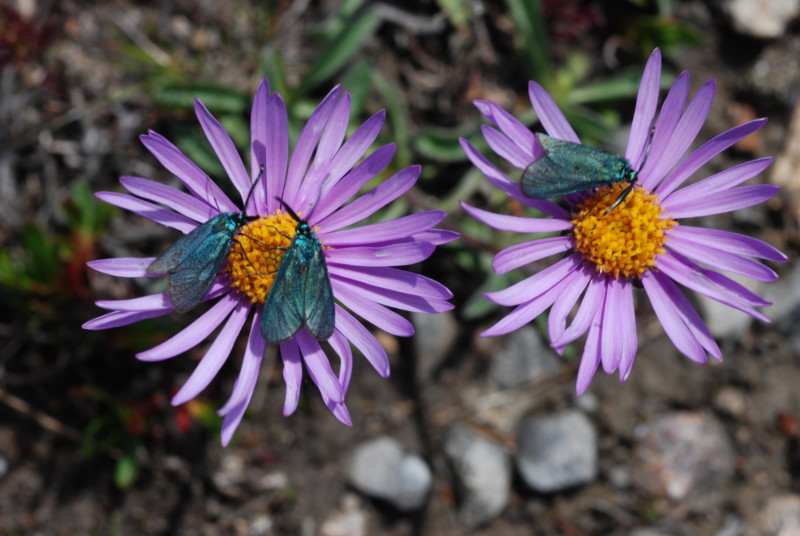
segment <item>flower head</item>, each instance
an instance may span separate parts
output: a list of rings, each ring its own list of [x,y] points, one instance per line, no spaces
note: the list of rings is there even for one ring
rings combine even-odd
[[[763,158],[741,164],[681,188],[685,181],[716,155],[766,124],[765,118],[752,121],[723,132],[683,158],[703,125],[712,103],[715,87],[714,80],[706,82],[688,104],[689,76],[685,71],[677,78],[656,115],[659,94],[661,59],[658,49],[650,57],[643,74],[625,158],[637,172],[638,183],[621,205],[610,210],[627,184],[623,182],[564,197],[566,208],[543,199],[533,199],[524,195],[519,186],[464,139],[461,144],[473,164],[510,197],[551,217],[529,218],[494,214],[463,203],[469,215],[497,229],[528,233],[563,233],[509,247],[496,255],[492,268],[500,274],[553,255],[566,255],[547,268],[506,289],[486,294],[491,302],[516,308],[482,335],[491,337],[516,330],[549,308],[548,329],[551,345],[560,353],[566,345],[587,333],[577,380],[577,393],[584,393],[600,363],[607,374],[618,370],[622,382],[629,377],[638,345],[633,302],[634,285],[642,285],[664,329],[679,351],[696,362],[706,362],[708,355],[721,361],[721,350],[678,284],[764,321],[769,319],[756,309],[769,303],[718,271],[725,271],[763,281],[776,280],[776,273],[756,260],[785,261],[787,256],[757,239],[730,232],[680,224],[678,219],[718,214],[755,205],[773,197],[779,189],[771,185],[739,185],[764,170],[773,159]],[[494,126],[483,125],[483,133],[492,151],[522,171],[547,153],[534,134],[508,113],[492,102],[479,101],[475,104]],[[529,82],[529,97],[546,133],[554,138],[580,144],[578,137],[548,94],[535,82]],[[581,301],[571,324],[567,327],[567,315]]]
[[[406,167],[353,201],[347,202],[390,163],[396,149],[393,144],[385,145],[364,156],[377,137],[385,119],[382,111],[369,118],[345,141],[350,111],[350,95],[337,86],[327,95],[308,120],[290,156],[287,112],[280,94],[271,94],[266,80],[262,81],[255,95],[251,116],[250,170],[249,174],[228,133],[199,100],[194,107],[204,132],[244,204],[254,180],[263,173],[246,207],[240,208],[206,174],[165,138],[151,131],[140,139],[153,155],[188,188],[188,193],[139,177],[121,177],[121,183],[132,195],[108,192],[96,193],[100,199],[187,234],[222,213],[238,214],[245,211],[250,221],[237,232],[224,267],[204,298],[216,301],[212,307],[172,338],[136,356],[143,361],[157,361],[174,357],[200,344],[215,328],[223,327],[189,379],[173,397],[173,405],[183,404],[198,395],[218,373],[253,310],[248,342],[233,393],[218,413],[223,416],[222,443],[227,444],[238,426],[253,393],[266,343],[260,329],[266,298],[283,255],[295,233],[298,223],[281,207],[283,203],[304,219],[322,245],[335,301],[335,328],[327,342],[340,361],[335,374],[322,345],[303,328],[280,346],[286,392],[283,414],[290,415],[298,406],[304,365],[327,406],[342,423],[352,424],[344,400],[352,370],[352,343],[384,378],[390,374],[387,354],[362,320],[396,336],[411,336],[414,330],[409,321],[389,308],[434,314],[451,309],[449,289],[431,279],[395,267],[417,263],[429,257],[437,245],[454,240],[456,233],[433,228],[445,217],[442,211],[423,212],[388,221],[347,228],[369,217],[407,191],[418,180],[419,166]],[[85,329],[106,329],[168,314],[175,310],[166,292],[133,299],[98,301],[97,305],[112,312],[85,323]],[[115,258],[92,261],[88,265],[100,272],[121,277],[154,277],[147,270],[154,258]]]

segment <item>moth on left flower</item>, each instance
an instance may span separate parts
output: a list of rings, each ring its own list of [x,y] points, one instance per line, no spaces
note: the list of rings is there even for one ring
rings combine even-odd
[[[233,392],[218,413],[223,418],[222,443],[227,445],[239,425],[255,388],[266,342],[264,334],[272,321],[298,321],[292,310],[270,315],[264,308],[272,285],[292,287],[282,293],[303,300],[304,279],[299,282],[306,257],[301,255],[288,275],[280,275],[281,261],[304,235],[318,241],[335,304],[333,330],[327,342],[340,361],[336,374],[320,342],[307,330],[308,318],[301,311],[299,331],[279,343],[286,391],[283,414],[289,416],[298,406],[304,364],[328,408],[343,424],[352,425],[344,399],[352,373],[352,344],[384,378],[390,374],[387,353],[363,322],[396,336],[410,336],[415,331],[408,320],[390,308],[423,313],[439,313],[452,309],[450,290],[425,276],[396,268],[426,260],[438,245],[455,240],[457,233],[435,228],[446,215],[443,211],[425,211],[393,220],[352,227],[404,194],[418,179],[420,166],[405,167],[363,195],[357,195],[366,184],[385,169],[395,153],[395,144],[386,144],[364,156],[379,134],[385,117],[382,111],[369,118],[345,140],[350,111],[350,95],[338,85],[324,98],[309,119],[290,153],[287,111],[279,93],[271,94],[265,78],[256,90],[251,115],[250,174],[226,131],[198,99],[194,109],[205,134],[244,204],[241,209],[204,172],[165,138],[151,131],[140,139],[161,164],[184,184],[189,193],[140,177],[121,177],[120,182],[132,195],[99,191],[97,198],[188,234],[217,220],[221,228],[207,228],[205,232],[214,235],[206,255],[195,255],[197,263],[213,274],[209,288],[197,301],[217,300],[214,305],[188,326],[168,340],[136,356],[143,361],[157,361],[174,357],[200,344],[218,326],[225,324],[188,380],[171,400],[177,406],[197,396],[213,379],[227,359],[252,310],[248,342]],[[195,297],[182,301],[178,291],[178,304],[165,293],[124,300],[101,300],[96,305],[112,311],[83,325],[91,331],[121,326],[192,307]],[[93,270],[119,277],[154,277],[151,258],[112,258],[89,262]],[[213,254],[230,235],[229,247],[218,269],[200,261]],[[155,270],[171,274],[170,287],[175,274],[156,263]],[[191,245],[205,244],[206,234]],[[237,229],[229,233],[231,221]]]

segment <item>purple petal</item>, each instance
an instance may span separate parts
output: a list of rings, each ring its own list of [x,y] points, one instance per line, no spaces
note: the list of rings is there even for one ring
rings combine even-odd
[[[185,234],[197,227],[197,222],[173,211],[126,194],[111,192],[96,192],[95,196],[105,202],[132,212],[165,226],[177,229]]]
[[[195,111],[205,135],[219,159],[228,176],[240,194],[242,201],[244,201],[250,188],[250,180],[241,158],[229,134],[207,109],[199,99],[195,99]]]
[[[411,239],[419,242],[424,242],[436,246],[448,243],[461,237],[460,233],[453,231],[438,229],[432,229],[421,233],[417,233],[412,236]]]
[[[637,98],[628,146],[625,155],[626,159],[631,163],[634,169],[640,169],[645,149],[648,143],[659,96],[661,67],[661,55],[659,49],[654,49],[645,67]]]
[[[436,247],[427,243],[411,243],[401,243],[377,247],[352,247],[330,250],[326,250],[328,262],[335,264],[366,266],[398,266],[414,264],[428,258]]]
[[[217,215],[216,209],[195,197],[184,193],[161,183],[142,178],[125,176],[120,178],[120,182],[129,192],[142,198],[160,203],[181,214],[201,223],[205,222]]]
[[[713,285],[726,294],[741,302],[751,306],[764,307],[771,306],[772,303],[762,298],[739,283],[722,274],[710,269],[701,269],[702,275]]]
[[[671,236],[666,245],[669,249],[703,264],[713,267],[717,270],[721,270],[746,276],[761,281],[773,281],[778,278],[777,274],[767,266],[751,259],[723,251],[706,242],[699,243],[685,239],[679,236]]]
[[[158,361],[170,358],[180,354],[196,346],[208,337],[211,332],[217,328],[240,302],[239,298],[229,294],[221,298],[215,305],[178,333],[166,341],[148,350],[139,353],[135,356],[142,361]]]
[[[338,247],[358,245],[399,240],[430,229],[442,221],[447,213],[443,211],[430,211],[414,214],[379,223],[327,233],[319,233],[319,238],[323,240],[326,246]]]
[[[534,155],[534,147],[538,146],[535,136],[529,129],[512,115],[495,103],[490,101],[476,101],[473,102],[481,112],[500,129],[504,138],[512,143],[513,147],[510,153],[520,155],[516,158],[522,158],[522,162],[519,168],[523,169],[539,155]],[[510,158],[506,158],[510,162],[514,163]]]
[[[593,377],[596,372],[601,360],[600,349],[600,343],[601,327],[599,322],[593,322],[586,340],[576,380],[576,392],[578,396],[581,396],[589,386]],[[600,317],[600,312],[596,310],[596,316]]]
[[[570,219],[569,212],[554,203],[546,200],[529,198],[523,194],[519,184],[511,180],[507,175],[503,173],[471,145],[466,139],[460,138],[459,140],[462,148],[470,160],[493,184],[507,195],[525,205],[540,211],[555,218]]]
[[[651,269],[643,275],[641,279],[655,313],[670,339],[678,350],[692,360],[699,363],[707,363],[707,353],[697,335],[702,335],[706,343],[717,348],[712,354],[721,358],[721,353],[697,314],[681,291],[667,276]]]
[[[144,319],[153,318],[173,312],[172,308],[168,309],[143,311],[136,312],[120,311],[112,312],[93,319],[83,324],[82,328],[88,330],[98,330],[119,327],[134,323]]]
[[[570,236],[560,236],[536,240],[515,245],[500,251],[495,257],[492,264],[494,272],[498,274],[502,274],[514,269],[537,261],[544,258],[573,249],[575,248],[574,238]]]
[[[534,299],[556,285],[568,275],[579,268],[583,262],[581,254],[574,253],[568,257],[560,260],[551,266],[503,290],[485,293],[485,297],[494,303],[502,305],[518,305]]]
[[[297,197],[297,193],[303,181],[309,162],[322,132],[341,94],[341,86],[336,85],[328,94],[314,111],[301,132],[291,158],[285,186],[282,194],[284,199],[290,206],[294,206]]]
[[[359,350],[378,373],[385,378],[389,377],[390,371],[390,364],[386,351],[376,338],[356,319],[346,310],[338,305],[336,305],[336,328]]]
[[[600,336],[600,348],[601,362],[604,372],[610,374],[617,370],[621,359],[622,349],[625,344],[623,338],[623,327],[620,323],[620,312],[623,306],[622,301],[624,297],[619,281],[613,278],[607,278],[606,296],[602,316],[602,328]]]
[[[732,188],[750,179],[768,167],[773,159],[769,158],[762,158],[737,165],[688,186],[671,194],[665,201],[667,205],[676,207],[707,196],[716,196],[721,192]]]
[[[501,157],[517,168],[524,169],[533,161],[533,157],[526,154],[520,150],[519,146],[498,130],[488,125],[482,125],[481,130],[490,148]]]
[[[280,94],[276,93],[267,101],[267,128],[266,147],[265,178],[264,188],[267,213],[274,213],[279,207],[279,203],[275,197],[282,194],[286,180],[287,164],[289,145],[289,127],[286,106]]]
[[[666,166],[665,172],[673,165],[682,154],[667,152],[667,147],[672,139],[677,125],[679,121],[689,93],[689,77],[688,72],[684,71],[678,77],[669,92],[663,104],[656,120],[652,139],[648,151],[646,160],[640,170],[639,180],[644,184],[644,179],[649,177],[652,171],[656,166],[661,167]]]
[[[714,80],[709,80],[699,90],[682,115],[672,135],[667,139],[665,148],[663,152],[663,157],[656,159],[650,171],[640,175],[640,180],[644,188],[652,192],[658,183],[677,161],[689,148],[705,122],[713,102],[716,85]],[[652,158],[648,155],[648,161]]]
[[[452,298],[452,293],[443,285],[438,282],[416,273],[389,267],[334,266],[329,269],[331,274],[363,282],[381,288],[393,291],[446,300]]]
[[[338,209],[348,200],[358,193],[362,187],[385,169],[394,156],[396,147],[393,143],[378,148],[347,174],[345,178],[335,185],[331,191],[321,197],[315,206],[308,220],[312,223],[323,219]]]
[[[250,171],[250,176],[257,177],[260,172],[260,166],[268,161],[266,154],[266,146],[270,131],[267,125],[268,117],[267,107],[270,95],[269,84],[267,78],[262,78],[255,93],[251,110],[250,125],[251,134]],[[256,211],[250,211],[249,207],[245,207],[245,211],[252,214],[258,212],[261,208],[267,214],[266,190],[265,186],[256,188],[253,194]]]
[[[89,267],[98,272],[118,277],[125,277],[129,278],[142,277],[161,277],[157,275],[148,273],[147,269],[156,257],[147,257],[143,258],[133,257],[124,257],[118,258],[100,259],[87,262]]]
[[[619,367],[621,383],[626,381],[630,375],[635,356],[638,348],[638,339],[636,327],[636,322],[634,306],[633,287],[630,280],[626,279],[616,281],[620,288],[620,293],[617,312],[618,316],[618,323],[621,329],[622,347],[620,351]]]
[[[710,282],[701,269],[689,261],[672,252],[668,252],[663,255],[659,255],[656,260],[656,267],[678,283],[692,290],[752,316],[765,322],[769,322],[768,317],[746,305],[739,302],[737,298],[727,293],[722,289]]]
[[[385,307],[370,300],[363,299],[359,294],[353,293],[347,288],[343,288],[340,293],[336,295],[336,299],[340,301],[343,305],[368,322],[388,333],[397,336],[408,337],[414,334],[413,325],[407,320],[398,314]]]
[[[749,256],[779,262],[785,262],[789,258],[772,246],[760,240],[748,236],[721,230],[689,226],[681,224],[672,229],[670,238],[679,237],[699,243],[713,244],[717,248],[730,253]]]
[[[350,93],[346,90],[336,104],[321,136],[314,159],[306,175],[303,188],[298,189],[298,196],[294,202],[300,206],[313,205],[316,200],[304,198],[311,191],[319,193],[331,162],[341,146],[349,122],[350,108]]]
[[[241,368],[230,397],[226,404],[216,413],[224,418],[221,429],[221,441],[223,446],[227,446],[232,438],[242,419],[253,395],[258,379],[262,357],[264,352],[265,342],[260,332],[259,325],[260,316],[254,314],[254,320],[251,326],[250,335],[243,359]]]
[[[315,224],[329,232],[342,228],[367,218],[384,206],[398,198],[414,185],[419,175],[421,166],[411,166],[401,170],[397,173],[368,192],[362,195],[350,203]]]
[[[780,190],[779,186],[758,184],[742,186],[691,200],[686,201],[680,205],[671,203],[671,198],[665,201],[662,205],[670,214],[673,219],[696,217],[724,213],[759,204],[775,196]]]
[[[385,118],[385,111],[381,110],[361,124],[342,146],[336,154],[329,167],[322,188],[323,194],[331,190],[341,179],[362,157],[376,139],[383,125]]]
[[[215,182],[210,179],[208,175],[182,153],[177,147],[162,136],[152,131],[140,137],[141,141],[163,166],[172,173],[197,197],[218,208],[219,212],[230,212],[234,213],[239,211],[238,207],[226,196]]]
[[[548,316],[548,335],[551,341],[555,341],[564,334],[566,327],[566,321],[567,317],[574,307],[579,297],[584,291],[591,280],[592,274],[592,270],[584,267],[571,273],[561,284],[563,291],[559,294],[554,303]]]
[[[372,301],[390,307],[413,312],[426,313],[439,313],[451,310],[454,306],[446,301],[429,298],[423,296],[407,294],[373,286],[362,282],[347,279],[332,274],[331,279],[334,295],[338,296],[341,290],[346,289],[355,294],[359,294],[363,299]]]
[[[299,347],[302,357],[310,376],[321,392],[329,399],[335,402],[342,402],[344,397],[341,387],[336,376],[333,372],[327,357],[318,342],[308,334],[308,330],[304,328],[299,331],[295,337]]]
[[[580,143],[580,140],[561,111],[543,87],[536,82],[530,80],[529,85],[529,96],[533,107],[537,114],[541,123],[545,130],[550,136],[575,143]]]
[[[757,119],[733,128],[713,138],[694,151],[687,157],[659,184],[654,193],[657,193],[662,201],[668,200],[670,194],[694,173],[714,157],[726,149],[760,128],[766,123],[766,119]]]
[[[303,370],[300,352],[296,338],[293,338],[280,344],[280,351],[283,364],[283,376],[286,389],[285,400],[283,410],[283,416],[289,416],[296,410],[299,403],[300,394],[300,390],[303,374]]]
[[[152,295],[143,296],[131,299],[115,300],[101,300],[94,303],[99,307],[107,310],[129,311],[137,311],[174,309],[166,292]]]
[[[340,332],[334,331],[333,335],[327,341],[340,358],[340,363],[339,382],[342,392],[346,394],[349,384],[352,371],[352,354],[349,343]],[[321,392],[325,404],[338,420],[348,426],[352,426],[352,420],[348,410],[344,402],[337,402],[330,399]]]
[[[171,402],[174,407],[185,403],[194,398],[203,391],[217,374],[229,356],[250,311],[250,304],[242,299],[237,305],[211,346],[189,378],[175,395]]]
[[[586,291],[578,310],[571,324],[558,339],[551,340],[551,346],[559,351],[568,344],[576,340],[583,335],[590,326],[592,319],[602,311],[604,306],[606,282],[608,276],[595,273],[587,286]]]
[[[560,293],[564,292],[563,285],[557,282],[542,293],[529,301],[520,305],[494,325],[480,334],[483,337],[503,335],[512,332],[526,324],[538,316],[554,303]]]
[[[467,213],[477,220],[496,229],[508,231],[528,233],[545,233],[562,231],[572,229],[574,226],[569,219],[547,218],[532,218],[497,214],[473,207],[462,201],[461,205]]]

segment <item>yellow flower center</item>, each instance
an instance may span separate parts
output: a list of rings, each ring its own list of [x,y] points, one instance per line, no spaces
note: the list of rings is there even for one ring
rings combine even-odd
[[[610,274],[617,278],[639,276],[655,265],[656,256],[664,253],[663,245],[667,241],[669,230],[677,223],[665,213],[658,201],[658,196],[650,193],[639,187],[634,188],[622,203],[606,215],[606,210],[612,205],[627,184],[622,183],[601,188],[592,196],[581,202],[577,207],[577,212],[573,221],[576,246],[584,258],[593,262],[598,272]]]
[[[240,228],[227,257],[228,265],[227,271],[233,288],[249,297],[251,303],[264,303],[284,254],[295,234],[297,223],[292,217],[279,211],[277,214],[255,220]]]

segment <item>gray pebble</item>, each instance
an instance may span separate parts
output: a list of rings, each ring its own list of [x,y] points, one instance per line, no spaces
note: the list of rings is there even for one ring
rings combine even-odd
[[[698,412],[674,412],[655,419],[643,427],[641,436],[635,448],[633,463],[633,479],[635,487],[650,494],[690,502],[692,507],[698,509],[706,508],[716,503],[721,497],[721,493],[734,471],[735,455],[729,438],[720,423],[713,416]]]
[[[473,527],[483,524],[500,514],[508,506],[511,483],[511,462],[507,450],[499,443],[477,434],[464,426],[456,425],[448,433],[444,447],[445,452],[455,472],[461,498],[459,516],[465,525]]]
[[[722,3],[722,8],[730,18],[735,29],[742,33],[760,38],[775,38],[783,35],[787,24],[800,13],[800,1],[796,0],[727,0]]]
[[[415,331],[415,336],[414,340],[417,357],[417,383],[424,384],[431,380],[444,361],[458,336],[458,325],[452,312],[448,311],[440,314],[434,314],[412,313],[411,318]]]
[[[544,344],[534,328],[526,326],[508,336],[503,347],[492,359],[489,374],[492,381],[498,388],[505,389],[516,387],[526,383],[533,383],[552,376],[558,372],[560,363],[553,350]]]
[[[405,453],[399,441],[386,435],[363,443],[355,449],[347,464],[347,474],[349,482],[356,488],[367,495],[387,501],[400,510],[409,511],[421,508],[426,502],[432,483],[432,474],[426,462],[416,455]]]
[[[588,418],[580,411],[570,410],[547,416],[530,417],[523,421],[518,438],[519,449],[516,456],[518,470],[526,484],[535,491],[546,493],[556,492],[572,487],[589,483],[595,480],[598,472],[597,457],[597,437],[595,428]]]

